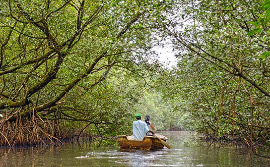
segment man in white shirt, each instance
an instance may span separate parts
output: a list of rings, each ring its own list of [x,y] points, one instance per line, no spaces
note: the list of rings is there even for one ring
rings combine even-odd
[[[136,140],[143,140],[143,139],[146,135],[146,134],[149,130],[148,126],[147,125],[144,121],[141,121],[141,116],[140,114],[136,114],[136,116],[135,116],[137,120],[133,122],[133,138]]]

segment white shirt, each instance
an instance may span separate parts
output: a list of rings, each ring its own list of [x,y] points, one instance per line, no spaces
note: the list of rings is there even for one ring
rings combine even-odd
[[[144,136],[146,136],[146,134],[149,130],[148,126],[147,125],[144,121],[138,120],[136,121],[134,121],[133,124],[133,136],[135,140],[143,140]]]

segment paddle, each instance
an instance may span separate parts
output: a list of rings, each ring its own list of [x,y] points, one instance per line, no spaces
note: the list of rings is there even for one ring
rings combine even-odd
[[[169,149],[173,148],[163,140],[156,135],[155,134],[153,131],[150,130],[146,133],[151,132],[154,136],[155,137],[164,145]]]
[[[160,138],[158,136],[154,135],[158,140],[159,138],[159,141],[169,149],[173,148],[172,147]]]

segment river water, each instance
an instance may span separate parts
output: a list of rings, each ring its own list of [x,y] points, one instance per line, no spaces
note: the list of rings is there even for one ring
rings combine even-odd
[[[168,142],[174,149],[165,149],[154,151],[142,151],[140,150],[120,152],[117,142],[112,141],[108,141],[89,143],[85,142],[80,145],[78,143],[74,144],[69,143],[58,147],[40,148],[28,148],[4,149],[0,149],[0,167],[56,167],[87,167],[98,166],[111,167],[109,166],[126,167],[175,166],[179,167],[183,166],[188,167],[257,167],[270,166],[270,160],[251,155],[231,147],[215,147],[200,143],[197,139],[197,134],[193,132],[162,132],[160,133],[168,137]]]

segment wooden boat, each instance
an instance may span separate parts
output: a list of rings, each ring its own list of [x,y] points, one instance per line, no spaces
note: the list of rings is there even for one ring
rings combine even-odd
[[[132,136],[120,135],[118,136],[118,140],[120,147],[121,150],[133,149],[146,150],[152,150],[161,149],[165,146],[164,145],[161,140],[163,140],[163,142],[166,142],[167,138],[166,137],[161,135],[151,136],[145,136],[143,140],[134,140]]]

